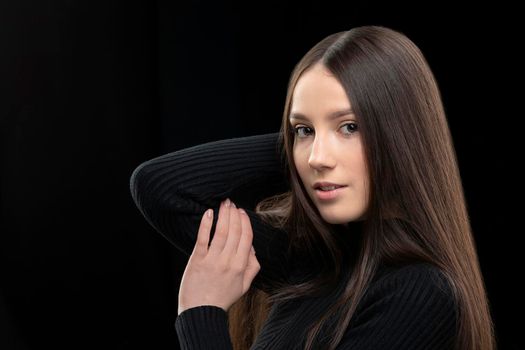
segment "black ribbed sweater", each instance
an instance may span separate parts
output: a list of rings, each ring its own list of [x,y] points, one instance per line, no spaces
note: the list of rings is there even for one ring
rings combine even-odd
[[[288,190],[278,148],[278,132],[209,142],[160,156],[140,164],[131,175],[130,186],[133,199],[146,220],[173,245],[188,257],[192,252],[201,218],[206,209],[213,207],[215,214],[209,241],[213,238],[220,202],[227,197],[249,214],[254,235],[253,244],[261,268],[251,285],[270,294],[278,282],[289,282],[299,275],[299,269],[292,268],[286,253],[288,238],[286,232],[275,228],[261,220],[254,210],[255,204],[265,197]],[[437,267],[424,263],[414,263],[398,267],[383,267],[378,272],[360,303],[337,349],[451,349],[454,341],[457,315],[450,287]],[[307,332],[313,321],[319,318],[340,293],[351,273],[351,268],[345,268],[339,284],[323,296],[299,298],[288,302],[274,304],[262,329],[251,349],[303,349]],[[182,349],[232,349],[226,311],[214,305],[203,305],[184,310],[176,319],[175,327]],[[351,223],[343,233],[355,235],[361,232],[359,224]],[[323,327],[320,337],[327,335],[327,329]]]

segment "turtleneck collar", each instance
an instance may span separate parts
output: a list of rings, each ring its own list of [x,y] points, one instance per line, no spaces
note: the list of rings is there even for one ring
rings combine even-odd
[[[362,230],[365,220],[360,220],[358,221],[352,221],[348,222],[345,224],[337,225],[339,226],[344,230]]]
[[[346,245],[353,247],[360,243],[362,236],[364,224],[364,221],[351,221],[345,225],[341,224],[335,226],[335,232],[339,239]]]
[[[357,257],[361,243],[364,223],[364,221],[351,221],[346,226],[341,224],[336,225],[332,225],[332,231],[343,253],[343,273],[347,275]],[[303,261],[296,261],[294,267],[295,271],[299,273],[297,275],[300,279],[305,277],[310,278],[314,274],[324,270],[322,266],[313,261],[308,260],[307,262]]]

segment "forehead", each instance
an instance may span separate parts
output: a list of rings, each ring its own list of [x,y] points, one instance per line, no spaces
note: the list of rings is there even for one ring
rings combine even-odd
[[[290,117],[297,115],[324,115],[333,114],[334,111],[351,110],[351,104],[343,87],[333,75],[322,66],[318,64],[303,73],[297,83],[293,92]]]

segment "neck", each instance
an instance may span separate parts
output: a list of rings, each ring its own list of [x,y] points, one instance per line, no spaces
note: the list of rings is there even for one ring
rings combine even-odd
[[[363,229],[364,221],[351,221],[341,225],[335,225],[335,231],[342,244],[345,245],[345,250],[349,249],[354,255],[357,247],[361,241],[361,237]]]

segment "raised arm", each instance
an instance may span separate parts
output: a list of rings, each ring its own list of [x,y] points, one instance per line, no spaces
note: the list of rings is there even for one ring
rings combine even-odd
[[[261,269],[253,281],[253,286],[266,292],[271,293],[277,282],[285,281],[289,273],[286,254],[288,236],[286,232],[275,228],[264,222],[254,211],[255,204],[262,199],[271,195],[284,192],[288,190],[278,148],[278,132],[244,137],[227,139],[205,143],[166,154],[144,162],[135,169],[130,178],[130,190],[135,203],[148,222],[163,236],[179,250],[189,257],[194,247],[201,218],[206,209],[214,208],[214,222],[210,237],[213,239],[220,202],[229,197],[237,206],[244,209],[250,218],[253,230],[253,244]]]

